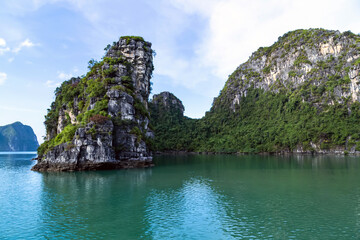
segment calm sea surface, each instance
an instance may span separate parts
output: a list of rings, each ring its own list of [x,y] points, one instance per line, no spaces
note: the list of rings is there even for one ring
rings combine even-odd
[[[360,239],[360,158],[350,157],[320,156],[316,157],[304,156],[281,157],[277,156],[198,156],[167,156],[155,157],[156,167],[150,169],[65,173],[39,173],[30,171],[35,154],[14,154],[0,153],[0,239]]]

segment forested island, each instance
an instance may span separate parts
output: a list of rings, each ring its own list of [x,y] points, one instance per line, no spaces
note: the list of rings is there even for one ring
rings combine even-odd
[[[321,29],[294,30],[283,35],[271,47],[262,47],[252,54],[248,61],[240,65],[229,77],[219,96],[215,98],[212,107],[202,119],[193,119],[183,116],[184,106],[173,94],[165,92],[154,96],[150,106],[150,113],[155,132],[155,138],[154,149],[158,151],[181,151],[234,153],[238,152],[247,153],[275,152],[310,153],[360,153],[360,96],[359,92],[360,82],[360,36],[349,31],[344,33]]]

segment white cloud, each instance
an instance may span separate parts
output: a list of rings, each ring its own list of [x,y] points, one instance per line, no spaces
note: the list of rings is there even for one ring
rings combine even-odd
[[[191,0],[171,0],[170,2],[176,7],[181,9],[187,13],[192,14],[200,14],[206,16],[206,17],[210,15],[216,6],[217,2],[218,3],[222,1],[214,0],[195,0],[197,1]]]
[[[61,82],[51,81],[53,80],[48,80],[47,82],[46,80],[45,86],[50,87],[48,88],[59,87],[61,84]]]
[[[5,39],[1,38],[0,39],[0,55],[2,55],[6,52],[10,51],[10,48],[6,46],[6,42]]]
[[[5,47],[6,46],[6,42],[5,39],[1,38],[0,39],[0,47]]]
[[[33,44],[29,39],[27,39],[19,45],[22,47],[33,47],[34,46],[34,42]]]
[[[7,52],[11,50],[10,49],[9,47],[3,48],[0,47],[0,55],[2,55]]]
[[[17,53],[21,51],[24,48],[30,48],[35,46],[35,44],[28,39],[26,39],[26,40],[20,43],[19,46],[14,49],[13,48],[13,52]]]
[[[4,84],[7,79],[7,74],[2,72],[0,72],[0,85]]]
[[[15,58],[13,57],[11,58],[9,58],[8,61],[9,63],[13,62]]]
[[[45,86],[52,88],[55,87],[59,87],[63,81],[68,80],[73,77],[73,74],[71,73],[66,73],[62,71],[58,71],[57,74],[57,78],[60,79],[56,81],[54,80],[49,80],[45,82]],[[74,71],[76,70],[74,67]]]
[[[249,56],[261,46],[268,46],[275,42],[278,37],[289,31],[301,28],[315,28],[320,27],[324,28],[344,31],[351,30],[356,33],[360,31],[360,19],[358,16],[359,8],[354,0],[320,0],[316,1],[310,0],[295,1],[279,0],[256,1],[240,0],[201,1],[179,0],[173,0],[174,5],[189,13],[204,16],[208,19],[208,28],[200,43],[198,45],[197,56],[202,65],[207,66],[218,77],[223,79],[233,71],[238,65],[247,60]],[[339,18],[334,16],[347,16]]]
[[[70,73],[69,74],[62,72],[58,72],[58,78],[61,80],[68,80],[74,76]]]

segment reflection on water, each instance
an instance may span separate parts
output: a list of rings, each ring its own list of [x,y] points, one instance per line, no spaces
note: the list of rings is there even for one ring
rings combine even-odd
[[[42,211],[47,214],[44,218],[44,227],[42,235],[52,238],[64,237],[69,238],[73,237],[85,239],[94,238],[115,238],[119,235],[129,238],[136,237],[139,233],[137,227],[133,233],[133,227],[142,222],[141,209],[144,204],[144,198],[141,194],[147,189],[144,185],[148,177],[151,176],[151,169],[145,170],[121,171],[106,171],[74,173],[49,173],[43,174],[43,178],[44,188],[42,198]]]
[[[201,156],[172,156],[171,158],[164,156],[158,158],[159,163],[163,166],[171,167],[187,174],[188,180],[185,180],[183,186],[174,191],[165,190],[152,192],[148,205],[147,218],[150,224],[148,235],[152,235],[154,239],[165,239],[171,234],[176,238],[196,236],[192,239],[234,239],[333,239],[335,235],[337,239],[357,239],[360,230],[358,226],[359,220],[358,202],[360,198],[359,191],[359,157],[309,156]],[[202,201],[195,198],[198,189],[202,189],[200,199],[206,199],[213,204],[196,204]],[[185,196],[190,196],[192,205],[196,211],[187,211]],[[185,217],[199,224],[188,225],[181,217]]]
[[[174,191],[159,190],[153,190],[150,194],[146,202],[146,219],[149,223],[149,228],[145,234],[149,236],[153,239],[205,239],[231,239],[228,229],[225,209],[224,207],[225,203],[222,196],[213,190],[208,179],[197,179],[193,178],[184,182],[182,187]]]
[[[358,239],[360,235],[360,167],[358,157],[310,156],[236,156],[228,155],[156,156],[156,168],[113,171],[62,173],[39,173],[30,171],[34,155],[0,154],[0,239],[138,239]]]

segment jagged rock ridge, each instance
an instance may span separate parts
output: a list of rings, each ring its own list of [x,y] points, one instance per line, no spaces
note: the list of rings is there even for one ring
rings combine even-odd
[[[20,122],[16,122],[5,126],[0,126],[0,151],[36,151],[39,145],[35,134],[33,130],[30,126],[24,125]]]
[[[47,139],[38,149],[39,160],[32,170],[45,171],[52,171],[83,170],[141,167],[152,166],[152,159],[149,147],[153,134],[149,127],[148,98],[150,91],[150,80],[153,69],[151,43],[145,41],[140,37],[121,37],[119,41],[105,47],[106,54],[102,61],[98,62],[93,60],[89,62],[89,71],[85,77],[79,78],[73,78],[65,82],[55,91],[56,99],[48,110],[45,122],[47,133]]]

